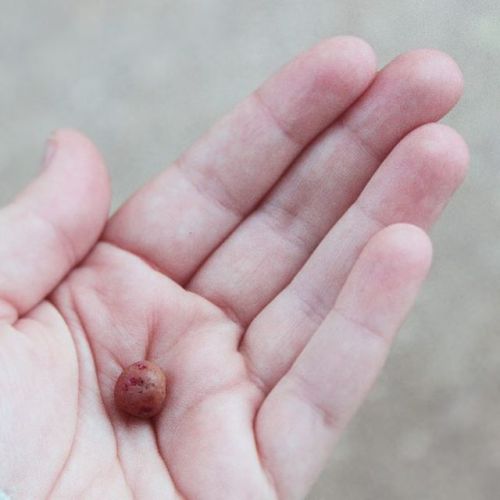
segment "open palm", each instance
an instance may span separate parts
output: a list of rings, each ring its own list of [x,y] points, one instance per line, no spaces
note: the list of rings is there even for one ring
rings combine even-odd
[[[139,191],[108,221],[109,192],[105,170],[94,146],[74,131],[60,131],[51,139],[44,172],[0,216],[0,489],[15,499],[55,498],[238,499],[302,498],[324,464],[337,437],[362,400],[383,364],[391,339],[406,314],[429,267],[431,248],[423,230],[430,226],[462,179],[467,161],[466,145],[452,129],[435,123],[456,103],[461,91],[461,75],[452,60],[437,51],[421,50],[402,55],[377,74],[372,50],[361,40],[345,37],[324,41],[288,65],[233,110],[162,174]],[[169,388],[165,408],[154,420],[139,420],[120,413],[113,405],[113,386],[123,367],[142,359],[154,360],[165,372]]]

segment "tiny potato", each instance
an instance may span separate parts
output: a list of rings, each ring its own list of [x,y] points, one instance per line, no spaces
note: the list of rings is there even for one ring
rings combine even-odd
[[[163,407],[166,395],[166,380],[163,371],[154,363],[150,361],[139,361],[124,369],[116,382],[114,393],[115,405],[124,412],[130,415],[141,418],[149,418],[158,414]]]

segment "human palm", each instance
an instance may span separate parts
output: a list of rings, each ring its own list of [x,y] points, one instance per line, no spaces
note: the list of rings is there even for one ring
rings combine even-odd
[[[360,40],[344,37],[325,41],[288,65],[232,111],[169,168],[137,193],[108,221],[109,194],[106,173],[94,146],[74,131],[59,131],[51,140],[45,168],[37,180],[0,214],[0,489],[13,498],[117,498],[262,499],[303,497],[323,466],[336,439],[364,397],[384,361],[392,337],[404,317],[430,264],[430,246],[423,230],[433,222],[463,177],[468,154],[462,140],[452,129],[434,123],[454,105],[461,91],[461,76],[451,59],[434,51],[417,51],[401,56],[376,75],[372,51]],[[156,418],[142,421],[121,413],[113,405],[114,384],[123,367],[146,358],[159,364],[168,379],[166,406]]]

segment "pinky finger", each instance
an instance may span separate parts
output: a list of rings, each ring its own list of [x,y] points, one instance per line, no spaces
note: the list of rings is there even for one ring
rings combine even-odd
[[[371,239],[356,262],[333,308],[289,371],[275,387],[261,407],[256,422],[256,433],[263,464],[274,479],[279,498],[302,498],[314,481],[324,465],[338,436],[365,397],[384,363],[392,340],[414,301],[419,288],[430,267],[432,248],[427,235],[417,227],[405,224],[397,224],[382,230]]]

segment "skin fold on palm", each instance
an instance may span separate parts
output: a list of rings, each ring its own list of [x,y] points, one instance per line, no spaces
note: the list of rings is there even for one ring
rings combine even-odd
[[[0,489],[12,498],[85,498],[288,499],[303,498],[321,470],[341,432],[365,396],[383,364],[393,336],[403,320],[431,263],[431,247],[426,233],[462,180],[468,160],[465,143],[453,129],[435,123],[455,105],[463,89],[460,71],[448,56],[429,49],[403,54],[377,73],[373,52],[365,42],[349,36],[325,40],[292,61],[218,123],[172,165],[141,189],[108,220],[110,194],[106,171],[95,148],[77,132],[62,129],[50,139],[44,169],[36,180],[0,213]],[[140,420],[124,415],[113,406],[113,387],[122,369],[141,358],[157,362],[167,377],[167,405],[155,419]]]

